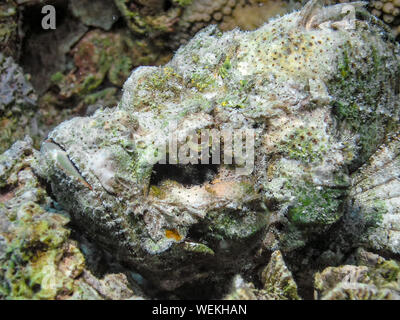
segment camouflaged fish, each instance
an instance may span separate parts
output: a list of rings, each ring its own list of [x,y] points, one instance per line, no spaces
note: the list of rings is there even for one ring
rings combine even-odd
[[[205,29],[177,51],[172,61],[162,67],[142,67],[135,69],[124,85],[122,101],[115,108],[98,110],[93,116],[72,119],[61,124],[51,132],[42,146],[41,174],[47,179],[58,202],[71,213],[75,222],[93,240],[162,289],[172,290],[184,284],[208,279],[212,276],[252,270],[256,265],[257,258],[278,249],[285,253],[304,247],[314,236],[326,233],[348,213],[347,204],[352,183],[351,174],[367,161],[391,132],[397,132],[399,127],[399,82],[400,72],[399,47],[382,28],[380,23],[363,9],[363,3],[341,4],[330,7],[319,6],[319,1],[312,0],[303,9],[274,20],[252,32],[235,30],[223,33],[213,26]],[[177,123],[175,133],[178,146],[182,146],[188,133],[205,129],[223,130],[228,128],[254,130],[254,169],[250,175],[237,174],[237,164],[158,164],[157,150],[171,133],[169,129],[172,122]],[[351,190],[351,197],[363,200]]]

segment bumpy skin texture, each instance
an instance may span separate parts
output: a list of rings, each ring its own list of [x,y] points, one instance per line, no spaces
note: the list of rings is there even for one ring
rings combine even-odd
[[[33,116],[37,108],[36,102],[37,98],[33,88],[23,71],[14,61],[12,57],[7,57],[0,53],[0,125],[2,129],[2,133],[0,139],[0,154],[8,149],[14,141],[23,137],[23,135],[29,133],[28,129]]]
[[[386,40],[381,29],[366,12],[361,20],[342,13],[343,6],[319,7],[317,1],[311,1],[303,10],[280,18],[253,32],[234,31],[223,34],[212,27],[200,33],[178,52],[165,67],[142,67],[135,70],[125,84],[123,97],[117,108],[100,110],[91,117],[73,119],[63,123],[52,132],[42,147],[42,176],[48,180],[57,199],[89,236],[113,252],[115,257],[129,264],[158,286],[170,291],[187,282],[200,280],[211,275],[251,270],[256,257],[254,249],[261,255],[266,251],[279,249],[286,252],[302,247],[316,235],[324,233],[341,218],[344,212],[344,200],[350,183],[349,168],[354,169],[366,161],[398,121],[399,47],[394,43]],[[251,175],[238,176],[233,166],[219,165],[215,172],[207,172],[207,179],[187,184],[173,179],[173,170],[160,180],[150,180],[158,158],[153,153],[168,134],[168,123],[178,121],[177,135],[180,144],[188,131],[206,128],[255,128],[255,168]],[[199,173],[191,167],[182,167],[183,175]]]
[[[161,65],[169,61],[173,53],[182,43],[186,43],[200,29],[211,24],[216,24],[224,31],[238,27],[244,30],[252,30],[260,26],[272,17],[289,12],[300,7],[301,0],[243,0],[223,1],[196,0],[172,1],[172,6],[166,5],[169,1],[127,1],[119,1],[125,9],[119,11],[113,4],[113,0],[102,0],[38,1],[34,0],[21,2],[17,7],[14,1],[6,1],[5,18],[0,20],[0,46],[5,47],[6,53],[12,52],[18,55],[19,48],[24,41],[21,63],[25,71],[32,75],[31,81],[39,94],[38,138],[44,138],[50,129],[65,120],[77,115],[90,115],[100,106],[114,106],[120,98],[120,89],[133,67],[144,65]],[[31,20],[30,17],[41,17],[40,10],[45,3],[55,4],[57,13],[65,18],[57,20],[57,29],[50,32],[33,32],[41,21]],[[77,55],[76,48],[91,47],[103,55],[95,54],[88,58]],[[129,27],[121,20],[134,20],[141,27],[133,33],[128,31]],[[112,50],[104,50],[104,41],[115,43],[115,46],[106,46]],[[110,77],[104,75],[110,66],[110,56],[112,61]],[[138,6],[130,6],[130,12],[126,11],[128,3],[136,3]],[[73,57],[81,59],[79,65],[75,65]],[[174,13],[178,9],[179,13],[176,17],[168,12]],[[165,22],[172,23],[169,27],[164,26]],[[17,22],[22,32],[18,33]],[[7,11],[11,4],[13,11]],[[109,54],[108,58],[103,56]]]

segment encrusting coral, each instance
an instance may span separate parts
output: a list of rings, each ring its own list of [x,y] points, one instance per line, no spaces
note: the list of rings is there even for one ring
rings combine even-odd
[[[217,24],[222,31],[231,30],[238,27],[244,30],[252,30],[257,28],[273,17],[284,14],[297,7],[295,3],[291,3],[279,0],[220,0],[216,1],[206,0],[193,1],[190,5],[186,6],[180,18],[172,35],[172,44],[176,43],[177,45],[185,43],[197,32],[203,28],[211,24]]]
[[[396,36],[400,34],[400,0],[387,0],[377,1],[373,0],[370,4],[372,14],[382,19],[386,23],[393,27],[394,35]]]

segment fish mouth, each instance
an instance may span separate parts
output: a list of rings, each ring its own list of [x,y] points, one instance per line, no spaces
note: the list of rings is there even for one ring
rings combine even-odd
[[[70,158],[67,152],[57,143],[52,139],[46,139],[42,144],[41,149],[41,153],[46,154],[56,163],[58,168],[62,170],[66,175],[74,177],[76,179],[83,185],[90,190],[94,189],[82,175],[78,167]]]

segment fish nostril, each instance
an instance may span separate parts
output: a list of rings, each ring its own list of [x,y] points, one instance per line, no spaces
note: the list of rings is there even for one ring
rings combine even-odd
[[[150,180],[150,185],[160,185],[163,181],[168,180],[175,181],[185,186],[199,185],[212,181],[218,172],[220,165],[210,164],[185,165],[165,164],[156,164],[153,168],[152,174]]]

